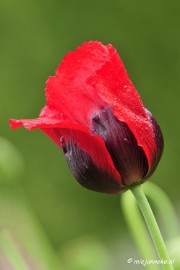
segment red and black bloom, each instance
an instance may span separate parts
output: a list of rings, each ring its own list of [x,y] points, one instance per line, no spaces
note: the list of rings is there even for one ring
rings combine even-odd
[[[63,149],[66,160],[72,173],[81,185],[92,190],[109,193],[117,193],[127,189],[131,185],[140,181],[145,181],[155,170],[161,157],[163,149],[163,137],[160,128],[155,119],[149,111],[145,109],[139,95],[130,80],[122,62],[116,50],[110,45],[104,46],[98,41],[85,43],[73,52],[68,53],[58,67],[55,76],[49,78],[46,84],[46,105],[42,110],[38,118],[26,120],[10,120],[11,128],[17,128],[23,125],[25,128],[30,130],[38,128],[48,135],[57,145]]]

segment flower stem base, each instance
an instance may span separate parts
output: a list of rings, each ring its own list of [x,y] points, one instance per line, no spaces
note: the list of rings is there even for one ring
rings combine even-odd
[[[164,270],[173,270],[173,267],[171,263],[170,265],[170,260],[167,249],[166,247],[160,231],[153,213],[149,203],[140,185],[135,185],[131,187],[131,191],[133,194],[136,200],[143,215],[150,233],[155,246],[159,256],[163,263],[162,263]]]

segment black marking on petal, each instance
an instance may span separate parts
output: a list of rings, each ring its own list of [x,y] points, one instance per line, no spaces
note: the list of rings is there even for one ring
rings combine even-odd
[[[100,121],[100,118],[98,114],[95,114],[93,117],[93,121],[97,123],[101,122]]]
[[[67,150],[63,153],[65,154],[65,158],[72,173],[79,183],[83,186],[91,190],[93,190],[99,192],[109,193],[113,194],[118,193],[121,191],[124,191],[124,186],[119,184],[113,177],[109,175],[104,171],[100,170],[93,162],[91,156],[85,151],[75,142],[69,139],[66,143],[65,147],[62,148]]]
[[[148,173],[145,178],[147,178],[151,176],[154,172],[161,158],[163,152],[164,146],[164,141],[162,132],[159,125],[156,120],[151,113],[151,112],[146,109],[147,114],[148,113],[152,126],[154,134],[155,141],[156,147],[156,149],[154,149],[154,154],[151,165],[150,170],[149,169]]]
[[[101,136],[104,140],[107,148],[110,154],[116,168],[119,172],[122,178],[123,184],[128,186],[139,180],[142,180],[147,173],[148,169],[148,164],[146,156],[142,148],[138,145],[134,135],[129,128],[126,123],[119,121],[113,114],[111,107],[107,107],[109,108],[104,108],[93,116],[92,121],[92,132]],[[98,122],[93,119],[99,119]]]
[[[68,153],[67,152],[66,144],[65,143],[63,135],[60,139],[60,140],[64,154]]]

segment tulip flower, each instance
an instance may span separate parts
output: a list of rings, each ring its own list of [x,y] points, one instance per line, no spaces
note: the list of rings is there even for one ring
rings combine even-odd
[[[100,192],[113,193],[117,193],[125,190],[134,183],[145,181],[155,170],[161,157],[163,149],[163,137],[160,128],[155,119],[149,111],[145,109],[138,93],[129,78],[126,70],[117,52],[112,45],[104,46],[102,43],[95,41],[84,43],[73,52],[68,53],[58,67],[55,76],[49,77],[46,84],[46,106],[42,109],[38,118],[34,119],[10,120],[12,129],[23,125],[26,129],[30,130],[38,128],[50,137],[59,147],[63,149],[66,160],[72,173],[82,186]]]

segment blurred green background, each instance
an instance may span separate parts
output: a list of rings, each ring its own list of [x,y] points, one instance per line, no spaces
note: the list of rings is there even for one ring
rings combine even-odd
[[[132,1],[110,0],[87,0],[67,1],[57,0],[0,0],[0,102],[1,123],[0,136],[7,139],[18,149],[2,158],[6,160],[6,169],[1,169],[1,197],[0,201],[4,212],[5,226],[15,226],[13,221],[19,229],[23,228],[28,235],[28,241],[32,240],[26,229],[31,223],[17,214],[27,210],[22,208],[26,200],[34,215],[53,249],[62,254],[72,241],[86,241],[86,237],[90,237],[92,245],[102,245],[103,252],[110,254],[113,258],[114,268],[120,263],[128,268],[126,260],[137,252],[130,237],[119,206],[119,196],[100,194],[83,189],[73,178],[64,160],[63,154],[52,141],[38,130],[29,132],[22,128],[14,131],[10,130],[8,122],[9,118],[36,118],[45,103],[44,88],[48,76],[53,75],[58,64],[66,53],[73,50],[84,41],[98,40],[106,44],[110,43],[118,50],[132,80],[139,92],[146,106],[156,117],[161,126],[165,141],[165,149],[163,157],[157,170],[151,180],[165,190],[171,199],[177,211],[180,204],[180,172],[179,167],[180,145],[179,141],[180,135],[179,111],[180,89],[179,69],[180,63],[180,18],[179,14],[180,2],[175,0],[144,1],[140,0]],[[15,166],[18,158],[9,158],[10,154],[22,156],[22,160]],[[0,148],[1,154],[12,150],[3,150],[4,140]],[[20,167],[24,167],[23,173],[19,173]]]

